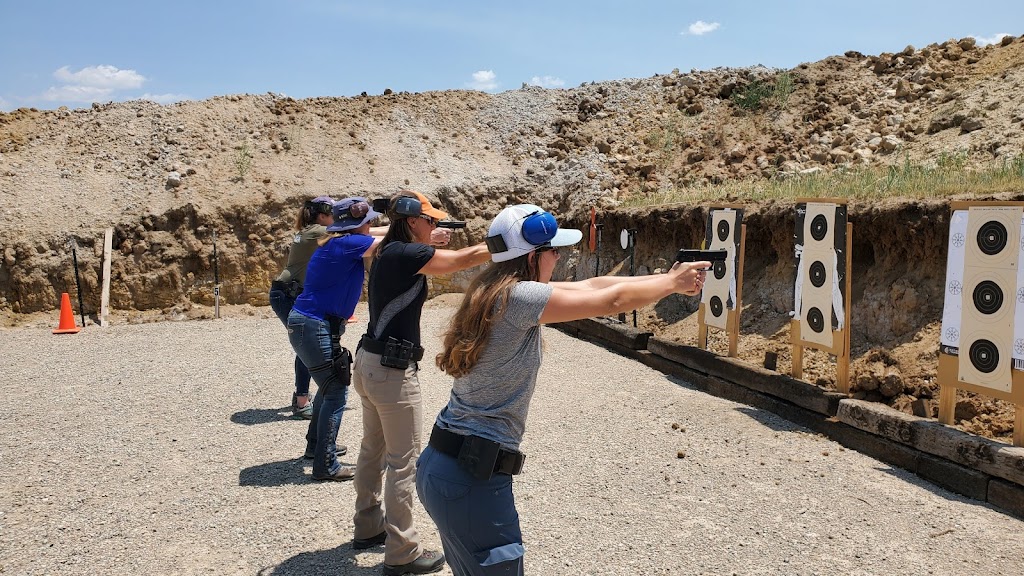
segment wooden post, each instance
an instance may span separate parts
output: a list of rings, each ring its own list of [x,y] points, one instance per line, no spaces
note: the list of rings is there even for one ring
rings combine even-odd
[[[732,329],[729,335],[729,357],[736,357],[738,353],[738,341],[740,329],[740,316],[742,308],[742,293],[743,275],[745,256],[745,246],[746,224],[741,224],[738,264],[736,272],[736,299],[735,306],[732,317],[733,321],[732,325]]]
[[[100,321],[100,326],[105,328],[108,324],[107,318],[109,313],[109,294],[111,267],[112,239],[113,228],[107,228],[104,237],[103,265],[102,272],[102,283]]]
[[[1024,405],[1019,404],[1015,406],[1015,418],[1014,422],[1013,445],[1016,446],[1024,446]]]
[[[707,350],[708,346],[708,326],[706,325],[704,320],[705,316],[706,308],[704,304],[700,302],[698,313],[698,328],[697,347],[701,349]]]
[[[800,344],[800,324],[799,320],[791,320],[792,357],[791,375],[797,379],[802,379],[803,348]]]
[[[846,267],[845,290],[846,298],[844,309],[844,325],[842,343],[842,354],[837,356],[837,392],[848,394],[850,389],[849,380],[849,370],[851,354],[850,345],[852,294],[852,223],[847,222],[846,229]]]
[[[945,386],[940,386],[939,409],[939,414],[938,419],[941,424],[954,425],[954,419],[956,400],[956,395],[957,389],[952,386]]]

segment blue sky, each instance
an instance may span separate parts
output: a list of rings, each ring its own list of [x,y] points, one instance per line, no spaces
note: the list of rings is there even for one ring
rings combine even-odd
[[[787,68],[853,50],[872,55],[971,35],[988,43],[1003,34],[1022,35],[1024,0],[836,1],[825,0],[750,1],[619,0],[401,1],[283,0],[149,2],[145,0],[0,0],[0,109],[87,107],[92,103],[144,98],[163,103],[229,94],[274,92],[298,98],[382,93],[386,89],[415,92],[452,89],[475,89],[491,92],[518,89],[524,82],[552,88],[575,87],[585,82],[644,77],[672,71],[760,65]]]

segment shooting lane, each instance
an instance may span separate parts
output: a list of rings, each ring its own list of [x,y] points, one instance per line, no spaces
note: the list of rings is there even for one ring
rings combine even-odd
[[[710,206],[705,233],[704,248],[710,250],[726,250],[729,254],[724,262],[714,262],[703,287],[698,313],[698,334],[697,347],[708,350],[708,327],[726,332],[729,341],[728,356],[735,357],[738,351],[739,321],[742,308],[742,286],[746,228],[743,222],[743,205],[727,204]]]
[[[852,225],[847,220],[847,199],[798,199],[796,207],[795,251],[797,262],[797,270],[794,294],[795,300],[794,317],[791,322],[792,376],[801,380],[803,371],[803,348],[808,347],[830,353],[836,357],[836,387],[840,393],[849,393],[850,337],[850,306],[848,300],[851,290]]]
[[[947,267],[938,370],[938,382],[940,386],[939,422],[953,425],[958,389],[1010,402],[1015,406],[1013,446],[1024,446],[1024,312],[1024,251],[1024,202],[952,202],[948,245]]]

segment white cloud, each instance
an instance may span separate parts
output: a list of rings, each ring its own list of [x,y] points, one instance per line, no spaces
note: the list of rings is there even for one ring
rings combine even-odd
[[[158,104],[168,104],[185,100],[192,100],[189,96],[182,94],[153,94],[147,93],[140,96],[139,99],[152,101]]]
[[[76,72],[71,72],[66,65],[54,72],[54,77],[64,83],[88,87],[114,89],[112,90],[140,88],[147,79],[133,70],[123,70],[107,65],[96,66],[86,67]]]
[[[108,88],[102,88],[86,86],[67,85],[58,87],[51,87],[44,92],[41,96],[43,100],[56,102],[61,101],[87,103],[96,102],[108,99],[113,90]]]
[[[563,87],[565,83],[562,79],[552,76],[547,75],[543,76],[533,76],[527,84],[549,88]]]
[[[986,37],[972,36],[980,46],[999,43],[1003,38],[1011,35],[1006,33],[999,33],[990,37]]]
[[[700,36],[714,31],[721,26],[718,22],[709,23],[699,20],[689,25],[688,30],[679,34],[684,35],[689,34],[691,35]]]
[[[496,74],[490,70],[483,70],[472,73],[473,81],[467,84],[467,86],[473,89],[483,91],[490,91],[495,90],[498,86],[496,79]]]

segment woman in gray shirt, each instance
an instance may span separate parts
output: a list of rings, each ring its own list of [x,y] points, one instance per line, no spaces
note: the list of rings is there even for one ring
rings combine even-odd
[[[518,451],[542,356],[540,325],[613,314],[641,307],[674,293],[694,295],[700,292],[709,262],[677,264],[666,274],[632,277],[599,277],[577,282],[549,282],[561,247],[573,245],[583,237],[579,230],[559,229],[553,216],[534,205],[524,204],[506,207],[491,224],[486,242],[494,264],[474,277],[444,339],[444,349],[437,357],[437,366],[455,378],[449,403],[438,415],[428,446],[418,460],[416,480],[419,498],[439,529],[445,554],[455,576],[523,573],[523,543],[512,491],[512,476],[521,472],[524,456]]]

